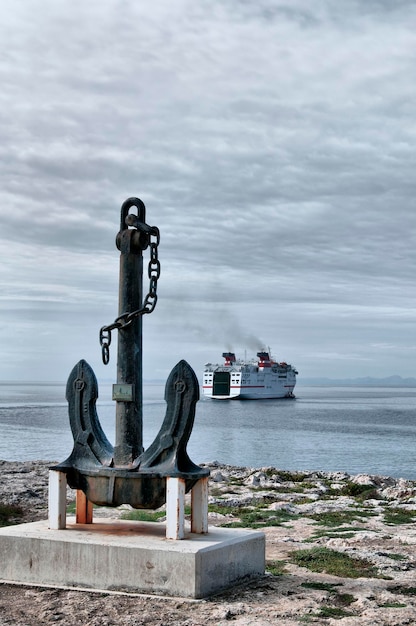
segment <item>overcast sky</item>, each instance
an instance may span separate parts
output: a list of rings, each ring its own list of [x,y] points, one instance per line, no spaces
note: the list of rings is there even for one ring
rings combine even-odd
[[[409,0],[158,0],[149,3],[130,0],[13,0],[0,8],[0,177],[1,261],[0,380],[65,380],[80,357],[89,361],[99,379],[115,377],[116,351],[114,344],[109,366],[102,365],[97,331],[117,316],[118,252],[113,241],[119,227],[121,202],[136,195],[146,203],[147,222],[161,229],[159,299],[155,311],[144,318],[144,378],[165,378],[178,359],[186,358],[200,376],[205,361],[218,362],[224,350],[234,349],[238,356],[252,355],[262,346],[270,346],[276,358],[295,364],[301,376],[355,377],[359,376],[416,375],[416,151],[416,4]]]

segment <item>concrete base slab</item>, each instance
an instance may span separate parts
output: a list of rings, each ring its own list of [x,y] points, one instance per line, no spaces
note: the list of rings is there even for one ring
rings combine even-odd
[[[165,524],[99,518],[92,524],[76,524],[74,518],[69,518],[66,530],[50,530],[46,521],[0,528],[0,579],[20,583],[120,591],[198,598],[202,598],[249,579],[263,574],[265,569],[265,537],[262,532],[240,529],[229,529],[210,527],[207,535],[185,532],[185,539],[174,541],[165,539]]]

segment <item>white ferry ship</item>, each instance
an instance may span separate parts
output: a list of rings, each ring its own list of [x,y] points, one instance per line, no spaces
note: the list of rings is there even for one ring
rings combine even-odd
[[[275,362],[269,352],[257,352],[257,358],[249,361],[236,359],[235,354],[231,352],[226,352],[222,354],[225,360],[223,364],[206,363],[203,378],[203,395],[215,399],[259,399],[282,398],[295,398],[293,392],[296,382],[297,371],[294,367],[284,362]]]

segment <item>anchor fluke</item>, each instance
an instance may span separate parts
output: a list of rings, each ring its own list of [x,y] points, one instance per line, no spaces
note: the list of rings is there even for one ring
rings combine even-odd
[[[165,389],[165,399],[167,403],[165,418],[158,434],[152,444],[140,457],[140,469],[152,468],[163,474],[171,476],[197,473],[206,472],[192,462],[187,454],[186,447],[193,428],[196,404],[199,399],[199,386],[197,378],[193,370],[185,360],[181,360],[172,370],[168,378]]]
[[[93,467],[110,467],[113,460],[113,447],[107,438],[101,426],[96,409],[96,403],[98,396],[98,384],[93,370],[85,360],[80,360],[74,367],[69,376],[66,389],[66,398],[68,402],[68,409],[70,425],[74,441],[73,451],[66,461],[58,465],[57,470],[66,467],[73,467],[89,469]]]

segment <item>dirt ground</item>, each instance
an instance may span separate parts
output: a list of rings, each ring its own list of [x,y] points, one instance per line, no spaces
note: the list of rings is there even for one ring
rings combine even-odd
[[[316,523],[309,517],[301,515],[276,527],[265,527],[266,541],[266,558],[269,567],[275,561],[283,563],[283,572],[276,575],[266,571],[264,576],[205,600],[190,600],[179,598],[23,586],[0,582],[0,625],[37,626],[59,623],[71,626],[175,626],[224,625],[251,626],[322,624],[346,626],[400,626],[416,624],[416,562],[415,557],[416,535],[415,525],[410,523],[394,527],[385,524],[382,515],[375,515],[357,523],[353,536],[316,536]],[[25,515],[20,521],[33,521],[46,518],[47,465],[42,462],[22,465],[0,462],[3,478],[8,476],[8,481],[0,483],[0,501],[7,499],[24,505]],[[291,562],[293,551],[314,545],[321,545],[370,559],[380,571],[382,578],[341,578],[323,573],[314,573]],[[414,507],[413,485],[391,481],[387,485],[395,499],[387,505]],[[223,475],[214,474],[210,490],[226,494],[229,470],[217,468]],[[295,497],[288,504],[288,495],[276,492],[274,503],[268,500],[270,507],[295,506]],[[308,506],[317,510],[325,504],[315,496],[314,502],[296,505],[299,510],[309,511]],[[255,482],[261,480],[248,468],[242,479],[246,490],[238,497],[246,497],[247,485],[254,476]],[[219,515],[211,517],[210,523],[219,523]],[[234,487],[231,498],[237,498]],[[338,505],[346,507],[345,499]],[[379,487],[386,489],[386,483]]]
[[[277,577],[269,575],[211,598],[195,601],[178,598],[166,598],[137,595],[126,595],[0,584],[0,625],[36,626],[60,623],[70,626],[171,626],[175,625],[197,626],[201,625],[224,626],[231,623],[237,626],[264,626],[271,625],[290,626],[308,624],[376,625],[412,625],[416,623],[416,605],[414,600],[395,595],[389,590],[393,585],[382,579],[341,579],[323,574],[314,574],[290,565],[285,574]],[[342,600],[327,592],[301,586],[312,581],[326,582],[338,585],[343,594],[352,594],[356,600],[349,608],[350,616],[331,618],[319,616],[323,609],[343,608]],[[267,532],[273,544],[273,533]]]

